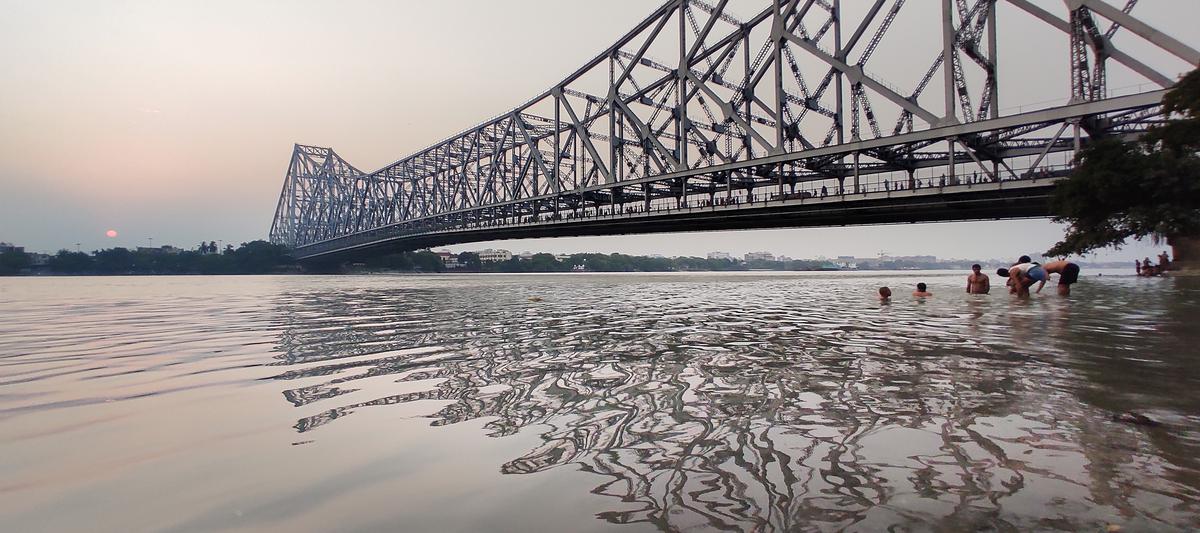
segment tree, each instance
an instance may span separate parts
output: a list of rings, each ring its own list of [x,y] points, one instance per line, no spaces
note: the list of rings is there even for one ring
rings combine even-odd
[[[478,271],[482,269],[482,264],[477,252],[467,252],[465,251],[458,254],[457,258],[459,263],[464,269],[472,271]]]
[[[533,255],[529,261],[530,272],[555,272],[561,270],[561,265],[557,259],[552,254],[544,253],[538,253]]]
[[[55,256],[51,258],[48,265],[50,270],[55,273],[72,274],[77,274],[87,272],[91,270],[93,266],[93,260],[88,254],[80,252],[73,252],[66,250],[61,250]]]
[[[422,250],[413,254],[412,259],[415,268],[420,271],[425,272],[443,272],[445,268],[444,264],[439,255],[428,250]]]
[[[244,274],[265,273],[270,273],[282,266],[290,265],[293,261],[289,256],[287,247],[260,240],[256,240],[243,244],[235,250],[230,245],[224,255],[232,258],[235,272]]]
[[[96,251],[93,255],[94,259],[94,267],[97,272],[104,274],[129,274],[134,272],[135,268],[135,260],[134,253],[123,247],[114,248]]]
[[[1055,221],[1069,224],[1066,236],[1045,254],[1049,256],[1080,254],[1109,246],[1120,247],[1130,238],[1140,239],[1148,236],[1155,240],[1164,237],[1173,244],[1200,235],[1200,126],[1200,68],[1186,75],[1163,99],[1164,111],[1175,118],[1151,129],[1135,141],[1128,142],[1116,137],[1101,138],[1091,143],[1077,155],[1077,169],[1066,179],[1059,182],[1051,206]],[[1176,259],[1181,250],[1176,246]]]
[[[31,263],[29,255],[22,251],[7,251],[0,254],[0,275],[10,275],[19,273],[22,270],[29,267]]]

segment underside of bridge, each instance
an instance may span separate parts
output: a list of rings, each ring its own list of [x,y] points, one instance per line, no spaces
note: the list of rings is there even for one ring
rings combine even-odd
[[[1027,182],[998,184],[985,182],[944,187],[932,186],[927,188],[795,199],[765,200],[757,204],[687,207],[642,213],[612,213],[590,218],[556,219],[507,225],[456,225],[442,229],[436,228],[393,236],[380,232],[358,243],[340,242],[326,250],[312,249],[304,259],[349,261],[394,252],[473,242],[510,239],[761,229],[896,224],[1047,217],[1056,177],[1051,176]]]
[[[561,82],[517,108],[373,172],[362,172],[328,148],[295,145],[271,232],[271,241],[289,246],[298,259],[344,259],[431,246],[501,239],[1045,217],[1055,181],[1070,172],[1074,154],[1096,136],[1135,136],[1163,120],[1160,100],[1175,81],[1166,73],[1192,70],[1200,60],[1196,49],[1144,23],[1134,15],[1135,0],[1116,8],[1102,0],[973,0],[840,2],[835,0],[668,0],[614,44]],[[1059,48],[1044,52],[1070,59],[1061,73],[1039,70],[1036,78],[1003,84],[999,57],[1029,77],[1029,54],[1004,55],[1005,43],[1035,38],[1039,30]],[[1046,103],[1014,109],[999,106],[1013,98],[1000,88],[1019,87],[1022,102],[1044,92]],[[1141,83],[1130,89],[1110,90],[1110,79]]]

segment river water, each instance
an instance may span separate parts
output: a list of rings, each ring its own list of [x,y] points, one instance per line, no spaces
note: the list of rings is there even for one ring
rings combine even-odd
[[[0,529],[7,531],[386,531],[904,530],[1191,530],[1200,526],[1200,279],[1142,279],[1087,273],[1068,300],[1049,292],[1021,301],[998,290],[988,297],[963,295],[964,273],[885,273],[191,277],[0,278]],[[936,296],[922,301],[906,296],[916,281],[927,281]],[[1113,418],[1129,410],[1161,423],[1151,427]],[[893,286],[897,295],[889,305],[874,297],[878,285]]]

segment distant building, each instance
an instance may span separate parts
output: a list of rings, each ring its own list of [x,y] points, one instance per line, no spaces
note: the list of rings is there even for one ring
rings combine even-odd
[[[50,261],[53,256],[49,254],[41,253],[29,253],[30,261],[31,261],[30,265],[34,267],[43,267],[48,265]]]
[[[20,246],[16,246],[10,243],[0,242],[0,253],[16,252],[17,253],[24,253],[24,247]]]
[[[791,257],[782,255],[775,258],[776,261],[783,262],[789,262],[793,260]]]
[[[510,260],[513,257],[511,251],[500,249],[486,249],[476,252],[480,259],[481,263],[487,263],[502,262]]]
[[[459,267],[458,256],[447,250],[439,250],[434,252],[441,260],[446,268],[451,269]]]
[[[714,260],[718,260],[722,259],[727,260],[734,260],[730,253],[724,252],[709,252],[707,255],[707,259]]]
[[[854,270],[858,268],[858,263],[857,259],[853,256],[838,256],[834,263],[836,265],[841,268]]]
[[[755,261],[774,261],[776,260],[773,254],[769,252],[753,252],[745,254],[744,258],[746,262]]]
[[[665,256],[661,254],[652,254],[648,257],[652,258],[659,259],[665,259]]]
[[[531,260],[534,255],[534,253],[527,251],[523,251],[518,256],[520,260]]]
[[[571,258],[572,257],[568,254],[557,254],[554,256],[557,261],[562,262],[568,262]]]
[[[168,245],[165,245],[160,247],[137,247],[136,251],[140,253],[161,254],[176,255],[183,252],[183,249]]]

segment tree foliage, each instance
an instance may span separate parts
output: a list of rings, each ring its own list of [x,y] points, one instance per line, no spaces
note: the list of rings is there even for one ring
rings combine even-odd
[[[56,274],[95,274],[106,275],[145,274],[257,274],[272,273],[287,269],[295,263],[285,247],[262,241],[252,241],[235,248],[229,248],[223,253],[215,253],[216,246],[202,245],[203,250],[172,253],[158,249],[144,249],[132,250],[121,247],[99,250],[91,254],[62,250],[50,258],[44,270]],[[19,268],[6,272],[4,266],[0,264],[0,274],[11,273],[29,266],[29,259],[25,257]]]
[[[26,253],[18,251],[8,251],[0,254],[0,275],[10,275],[19,273],[22,270],[29,267],[31,263],[29,256]]]
[[[1077,157],[1077,169],[1066,179],[1059,182],[1052,204],[1055,221],[1069,224],[1066,236],[1046,253],[1049,257],[1079,254],[1110,246],[1122,246],[1129,238],[1160,237],[1184,237],[1200,235],[1200,128],[1200,69],[1187,74],[1163,99],[1164,110],[1175,118],[1153,128],[1135,141],[1128,142],[1116,137],[1103,138],[1089,144]]]

